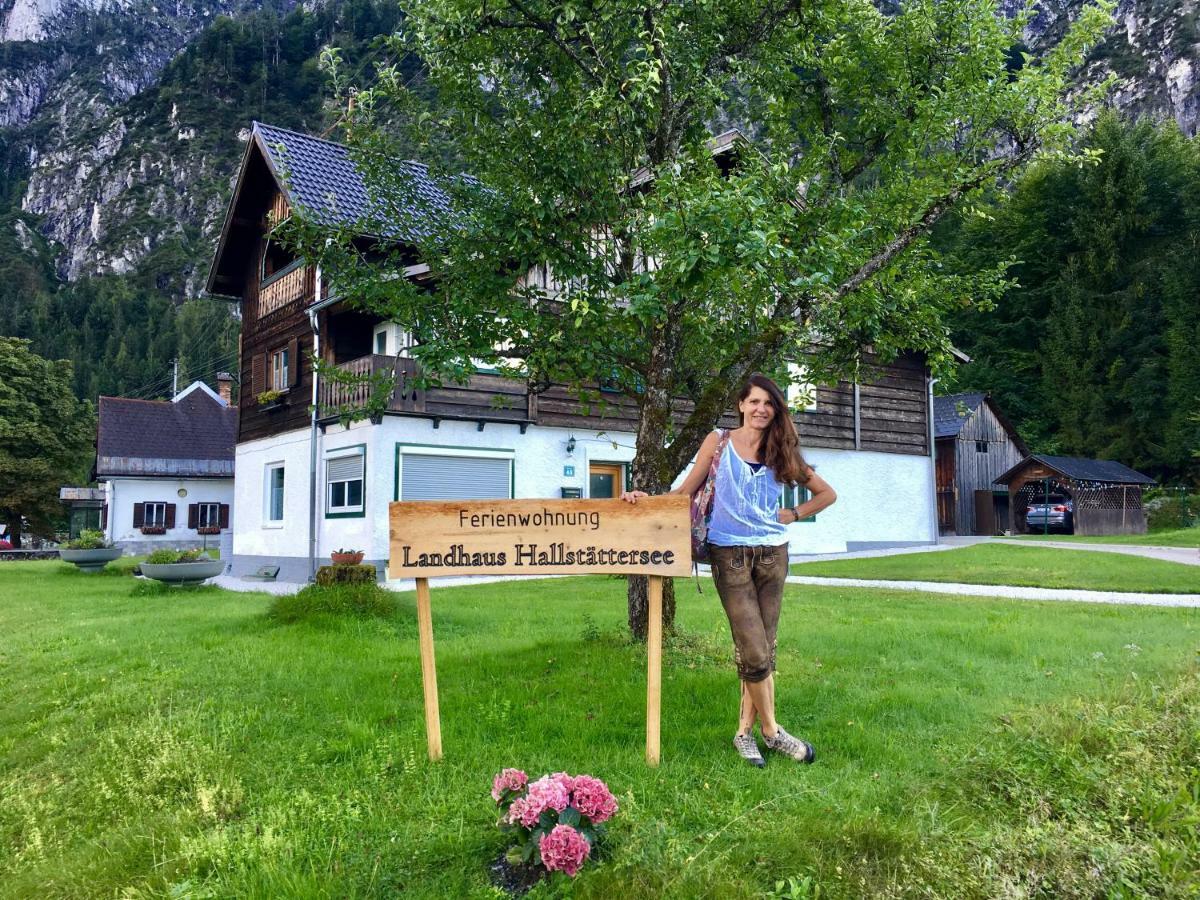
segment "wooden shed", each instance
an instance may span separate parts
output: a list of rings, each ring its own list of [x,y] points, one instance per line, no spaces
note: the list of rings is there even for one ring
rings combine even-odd
[[[1008,492],[994,488],[995,478],[1010,469],[1028,455],[1028,447],[986,393],[962,393],[934,398],[934,418],[939,529],[942,534],[993,535],[1006,528],[1009,520]]]
[[[1026,532],[1025,515],[1030,503],[1043,493],[1066,495],[1073,500],[1074,532],[1081,535],[1141,534],[1146,532],[1147,526],[1142,500],[1145,488],[1156,484],[1153,479],[1115,461],[1041,455],[1037,454],[1028,457],[996,479],[996,483],[1007,486],[1010,503],[1010,527],[1014,534]]]

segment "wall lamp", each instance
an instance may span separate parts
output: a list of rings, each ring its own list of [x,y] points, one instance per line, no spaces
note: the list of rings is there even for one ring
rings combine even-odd
[[[573,435],[568,438],[566,445],[566,452],[571,455],[574,451],[576,446],[576,440]]]

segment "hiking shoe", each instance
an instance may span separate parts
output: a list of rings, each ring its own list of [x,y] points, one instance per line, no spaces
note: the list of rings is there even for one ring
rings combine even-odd
[[[803,763],[812,763],[815,759],[815,750],[812,745],[791,735],[781,728],[778,728],[774,737],[763,736],[765,743],[768,748]]]
[[[760,768],[765,766],[765,761],[754,738],[753,733],[739,734],[734,735],[733,744],[739,755],[752,765]]]

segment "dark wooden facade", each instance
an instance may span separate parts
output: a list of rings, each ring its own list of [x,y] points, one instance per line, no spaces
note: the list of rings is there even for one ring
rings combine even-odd
[[[994,480],[1009,470],[1027,455],[1028,449],[1013,428],[1000,414],[990,399],[985,396],[974,411],[964,420],[957,436],[936,439],[936,466],[939,524],[941,532],[963,535],[992,535],[1009,527],[1008,497],[1005,491],[995,492]]]
[[[309,360],[314,344],[308,310],[317,298],[314,268],[297,263],[264,277],[270,227],[287,213],[287,201],[262,155],[252,145],[246,155],[210,282],[212,292],[240,297],[242,312],[240,363],[242,393],[238,442],[257,440],[310,425],[313,373]],[[522,382],[480,372],[466,383],[418,390],[412,384],[416,369],[413,360],[372,353],[371,329],[379,320],[336,302],[317,311],[321,359],[359,373],[389,373],[395,385],[388,403],[388,414],[429,418],[628,432],[636,431],[636,400],[600,390],[598,402],[582,403],[576,393],[561,385],[533,395]],[[864,359],[865,383],[816,388],[816,409],[795,414],[803,446],[920,455],[931,453],[927,370],[922,357],[910,353],[884,365],[873,358]],[[278,403],[258,404],[254,399],[270,385],[271,354],[287,348],[292,369],[285,395]],[[319,406],[323,420],[333,421],[332,410],[342,403],[363,399],[352,386],[322,384]],[[737,425],[735,418],[727,414],[721,425]],[[679,415],[687,414],[687,400],[680,400]]]

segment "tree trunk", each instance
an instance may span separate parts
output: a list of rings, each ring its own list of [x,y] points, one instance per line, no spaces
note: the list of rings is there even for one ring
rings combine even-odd
[[[645,389],[641,397],[636,442],[636,450],[631,479],[633,488],[654,495],[668,490],[677,473],[672,468],[666,447],[671,421],[671,403],[675,361],[678,357],[680,336],[678,324],[669,320],[658,325],[653,334]],[[628,579],[628,619],[632,636],[641,642],[646,639],[648,618],[647,581],[645,577],[635,576]],[[672,579],[667,579],[664,584],[663,601],[663,629],[673,629],[675,610],[675,597]]]

